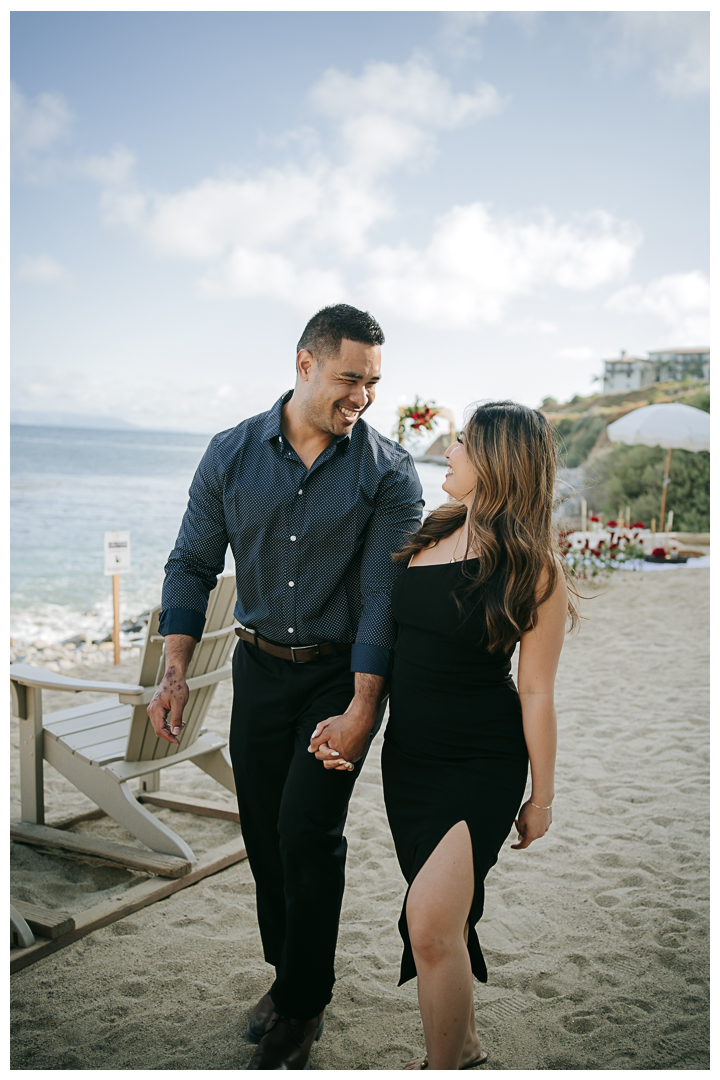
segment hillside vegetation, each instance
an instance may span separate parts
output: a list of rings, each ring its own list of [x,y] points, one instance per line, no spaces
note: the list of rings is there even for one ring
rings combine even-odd
[[[558,435],[561,467],[581,470],[584,478],[583,489],[589,504],[606,517],[615,517],[630,504],[633,519],[650,524],[652,518],[659,519],[660,506],[666,451],[662,449],[611,443],[606,434],[606,426],[634,409],[650,404],[679,402],[710,412],[710,385],[689,379],[681,381],[657,384],[624,394],[577,396],[563,405],[551,397],[544,400],[542,410],[553,423]],[[709,453],[677,450],[673,452],[667,509],[674,512],[674,527],[677,531],[702,532],[709,530]]]

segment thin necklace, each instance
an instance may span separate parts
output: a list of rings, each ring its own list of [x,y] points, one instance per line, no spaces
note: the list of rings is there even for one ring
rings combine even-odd
[[[456,558],[457,549],[462,535],[462,527],[460,533],[456,542],[455,548],[453,553],[453,557],[451,558],[450,563],[454,563],[457,561]],[[466,553],[467,555],[467,550]]]

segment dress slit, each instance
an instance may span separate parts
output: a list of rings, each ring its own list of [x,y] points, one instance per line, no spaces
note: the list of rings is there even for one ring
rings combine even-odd
[[[476,924],[482,915],[484,904],[484,883],[477,880],[475,849],[470,823],[465,816],[447,826],[435,842],[418,846],[409,877],[398,927],[404,945],[398,986],[417,976],[417,972],[408,928],[406,908],[410,890],[415,879],[436,849],[455,826],[461,822],[465,823],[470,838],[472,853],[474,885],[473,896],[468,916],[468,940],[467,945],[473,974],[480,982],[487,982],[487,969],[475,928]]]

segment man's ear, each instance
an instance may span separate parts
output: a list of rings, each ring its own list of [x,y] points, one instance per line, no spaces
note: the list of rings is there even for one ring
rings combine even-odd
[[[305,349],[301,349],[297,354],[296,361],[296,369],[298,378],[307,383],[313,368],[317,365],[312,353]]]

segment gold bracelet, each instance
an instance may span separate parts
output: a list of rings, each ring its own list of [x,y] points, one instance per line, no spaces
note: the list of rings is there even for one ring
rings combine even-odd
[[[538,806],[538,804],[533,803],[535,802],[530,801],[530,804],[536,808],[538,808],[544,810],[552,809],[552,803],[551,805],[546,807]]]

